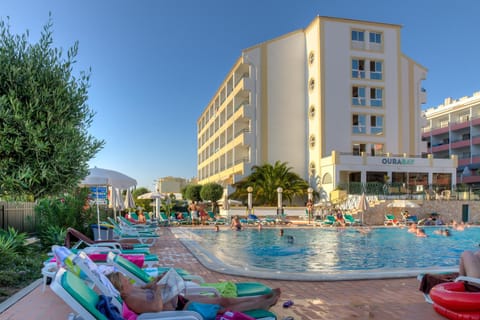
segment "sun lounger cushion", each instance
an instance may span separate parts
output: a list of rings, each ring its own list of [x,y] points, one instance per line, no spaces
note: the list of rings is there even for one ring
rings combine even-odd
[[[108,318],[103,315],[100,311],[95,308],[99,300],[99,296],[90,288],[84,284],[82,280],[72,273],[70,272],[65,272],[62,276],[61,281],[62,287],[77,301],[86,309],[97,319],[102,320],[107,320]]]
[[[261,283],[255,282],[240,282],[235,284],[237,288],[237,296],[240,297],[250,296],[261,295],[270,294],[272,290],[271,288]]]
[[[234,282],[226,281],[225,282],[213,283],[204,283],[200,284],[200,286],[207,287],[212,287],[218,290],[221,296],[224,297],[232,298],[237,297],[237,288]]]

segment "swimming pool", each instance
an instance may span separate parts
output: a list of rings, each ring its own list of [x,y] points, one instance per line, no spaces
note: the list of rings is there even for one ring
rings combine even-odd
[[[214,232],[210,229],[190,229],[176,228],[172,230],[176,235],[206,267],[225,273],[262,278],[293,280],[336,280],[411,277],[423,272],[451,271],[458,270],[459,255],[465,250],[475,250],[479,248],[480,238],[480,228],[474,227],[468,228],[461,232],[453,231],[450,237],[435,234],[436,227],[425,227],[428,238],[420,238],[403,228],[387,227],[379,227],[366,234],[359,233],[356,228],[287,228],[283,237],[279,237],[279,229],[275,228],[262,230],[250,229],[239,232],[228,230]]]

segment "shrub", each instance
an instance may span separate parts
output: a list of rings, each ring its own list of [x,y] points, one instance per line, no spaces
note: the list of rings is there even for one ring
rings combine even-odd
[[[66,228],[60,226],[52,225],[50,226],[49,226],[45,229],[41,231],[40,232],[38,236],[43,247],[48,248],[49,248],[54,245],[63,245],[65,240],[66,234]]]
[[[0,286],[4,287],[13,286],[17,286],[23,283],[27,283],[40,277],[40,273],[42,262],[46,257],[46,255],[38,254],[42,249],[37,245],[26,245],[26,233],[18,233],[18,231],[11,227],[6,231],[0,229],[0,257],[1,255],[0,264]]]
[[[42,242],[46,241],[45,245],[52,242],[58,242],[59,239],[54,238],[62,235],[62,229],[66,229],[72,227],[82,232],[86,232],[88,228],[88,224],[96,220],[96,213],[92,208],[85,206],[89,193],[89,189],[83,188],[71,194],[65,194],[59,197],[51,197],[40,199],[37,203],[35,209],[37,225],[37,232]]]

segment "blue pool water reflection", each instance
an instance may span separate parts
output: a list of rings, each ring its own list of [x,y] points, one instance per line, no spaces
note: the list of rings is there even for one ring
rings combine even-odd
[[[253,229],[248,229],[240,232],[228,230],[217,232],[210,230],[202,229],[190,230],[198,236],[195,240],[206,250],[222,261],[229,265],[244,268],[258,268],[262,270],[309,273],[314,272],[329,273],[333,272],[374,271],[388,270],[457,267],[460,255],[465,250],[479,250],[480,236],[480,228],[476,227],[467,228],[463,231],[453,231],[450,237],[434,234],[438,227],[429,227],[425,228],[428,238],[419,238],[405,229],[389,227],[373,228],[369,234],[361,234],[354,228],[339,229],[333,228],[296,228],[286,229],[283,237],[279,237],[279,229],[264,229],[260,231]],[[294,241],[288,241],[288,236],[292,236]]]

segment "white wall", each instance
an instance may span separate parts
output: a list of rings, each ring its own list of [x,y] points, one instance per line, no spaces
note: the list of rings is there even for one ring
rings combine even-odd
[[[305,66],[306,60],[304,33],[298,32],[268,44],[267,55],[268,85],[267,89],[268,101],[268,160],[271,164],[278,160],[286,162],[292,167],[294,172],[303,175],[306,171],[306,137],[307,133],[306,122],[306,99]]]

